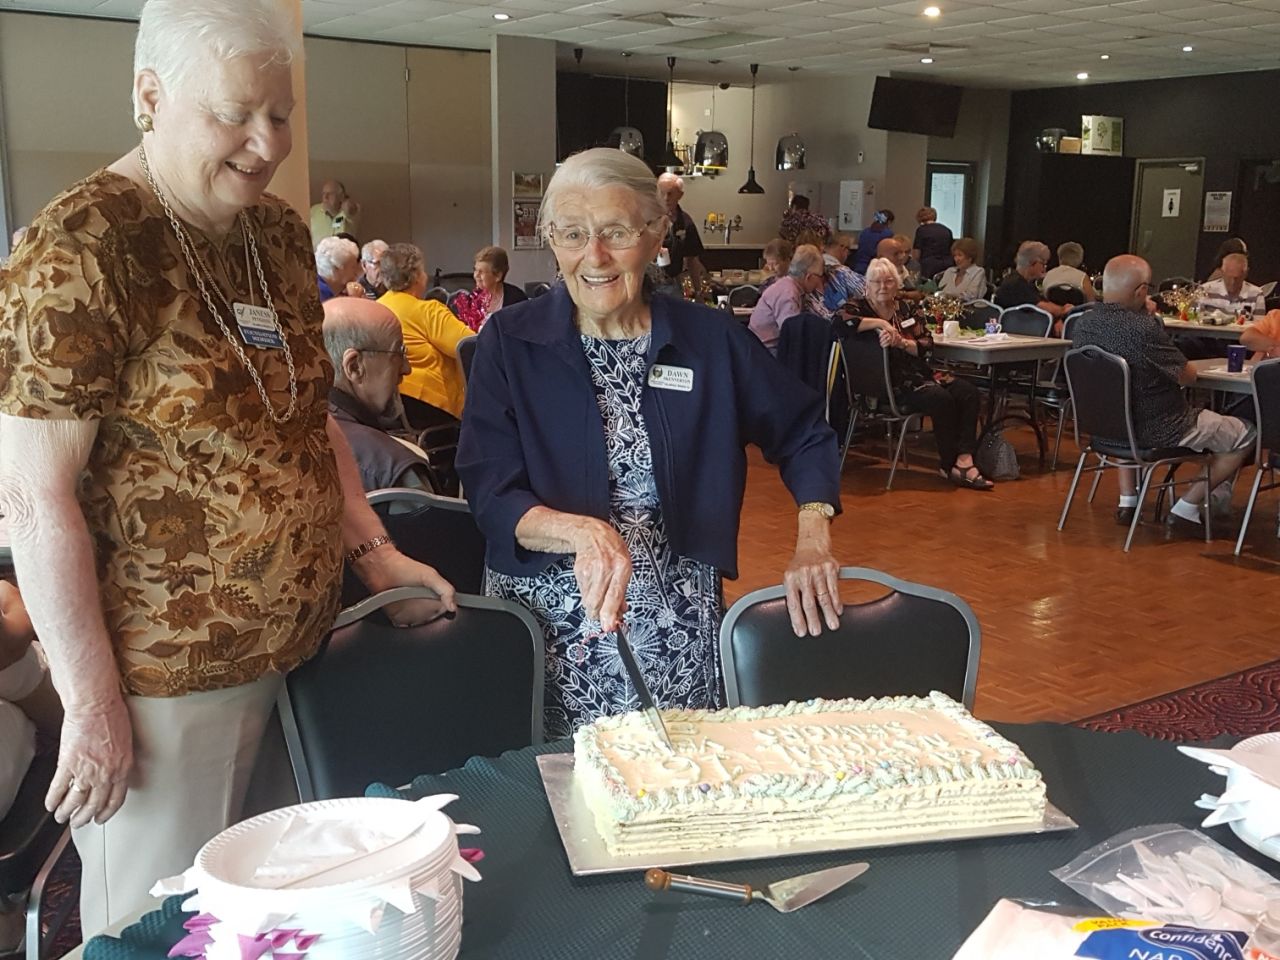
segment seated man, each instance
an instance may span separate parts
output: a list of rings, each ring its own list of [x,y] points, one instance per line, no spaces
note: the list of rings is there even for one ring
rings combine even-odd
[[[1003,308],[1031,304],[1045,310],[1054,318],[1053,335],[1061,336],[1062,317],[1070,310],[1069,306],[1055,304],[1045,299],[1036,283],[1045,276],[1050,255],[1049,247],[1038,241],[1025,241],[1019,246],[1015,259],[1015,270],[1001,282],[994,295],[993,302]]]
[[[1247,282],[1249,263],[1247,254],[1235,253],[1223,257],[1220,277],[1205,283],[1202,287],[1202,297],[1198,304],[1201,310],[1208,308],[1234,316],[1244,314],[1261,317],[1265,310],[1265,299],[1260,287]]]
[[[357,279],[361,276],[360,250],[354,242],[340,237],[326,237],[317,243],[315,255],[319,294],[321,303],[339,295],[364,297],[365,291]]]
[[[822,290],[822,310],[818,311],[821,315],[830,316],[850,301],[863,299],[866,287],[864,278],[845,265],[854,239],[849,233],[839,232],[832,235],[824,250],[825,281]]]
[[[1215,453],[1210,463],[1210,486],[1215,489],[1239,470],[1249,451],[1253,431],[1244,421],[1205,409],[1196,411],[1188,403],[1182,388],[1194,384],[1197,372],[1172,341],[1153,311],[1149,298],[1152,287],[1150,265],[1142,258],[1123,254],[1107,262],[1103,276],[1103,303],[1078,317],[1072,331],[1073,348],[1091,344],[1125,359],[1130,369],[1134,432],[1140,447],[1183,447]],[[1171,509],[1168,524],[1196,530],[1202,522],[1201,508],[1204,498],[1203,481],[1193,484]],[[1136,470],[1120,470],[1120,502],[1116,514],[1117,523],[1128,525],[1137,506]],[[1229,487],[1223,490],[1229,503]]]
[[[776,355],[782,325],[789,319],[813,308],[812,300],[822,291],[824,280],[823,256],[815,246],[802,245],[796,249],[789,265],[788,274],[763,293],[751,313],[749,327],[771,353]]]
[[[329,393],[329,411],[352,447],[365,491],[394,487],[432,488],[429,463],[423,450],[386,432],[387,427],[398,425],[401,408],[399,384],[409,370],[400,323],[395,314],[383,305],[360,298],[338,297],[325,302],[323,331],[326,348],[335,368],[335,382]]]
[[[364,290],[364,296],[369,299],[376,299],[386,292],[386,286],[382,283],[379,271],[379,262],[382,255],[388,248],[388,244],[379,238],[368,242],[361,249],[360,261],[362,274],[358,281]]]

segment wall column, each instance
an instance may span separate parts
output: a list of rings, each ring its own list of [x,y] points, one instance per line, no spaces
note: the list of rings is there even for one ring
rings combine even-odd
[[[308,141],[305,63],[301,45],[302,20],[301,13],[301,0],[277,0],[288,9],[296,25],[299,43],[299,53],[292,65],[292,83],[295,106],[290,118],[290,126],[292,134],[292,147],[289,157],[277,168],[268,189],[289,203],[305,221],[309,223],[310,195],[308,167]]]
[[[515,245],[512,198],[512,173],[543,173],[544,187],[556,167],[556,41],[502,35],[492,38],[491,53],[492,194],[494,242],[509,251],[511,281],[518,286],[530,281],[551,280],[557,268],[550,249],[518,250]]]

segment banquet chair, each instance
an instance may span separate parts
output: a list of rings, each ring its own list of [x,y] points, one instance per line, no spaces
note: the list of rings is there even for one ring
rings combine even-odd
[[[1083,289],[1069,284],[1057,284],[1045,291],[1045,299],[1052,303],[1062,306],[1078,306],[1086,303]]]
[[[424,293],[423,300],[434,300],[448,305],[449,297],[448,291],[442,287],[437,286],[431,288]]]
[[[787,319],[782,323],[777,344],[777,360],[809,387],[822,395],[827,393],[833,345],[832,336],[832,326],[829,320],[809,312],[803,312]]]
[[[68,917],[77,899],[76,895],[67,896],[45,932],[40,921],[40,914],[48,878],[70,840],[70,828],[56,822],[52,813],[44,808],[44,799],[57,765],[57,747],[38,752],[31,764],[8,812],[0,821],[0,913],[21,910],[25,902],[25,960],[43,960],[50,956],[54,939]]]
[[[1066,420],[1072,411],[1069,388],[1065,376],[1065,369],[1062,360],[1054,360],[1050,370],[1042,380],[1043,389],[1037,388],[1036,402],[1045,408],[1056,412],[1057,425],[1053,454],[1049,470],[1056,470],[1059,458],[1061,443]],[[1070,342],[1073,326],[1095,304],[1085,304],[1076,307],[1069,311],[1063,317],[1062,339]]]
[[[958,321],[962,328],[973,329],[983,329],[987,321],[999,318],[1002,312],[1000,307],[985,299],[975,299],[967,303]]]
[[[905,411],[898,407],[891,380],[888,349],[880,346],[877,333],[871,332],[844,337],[840,342],[839,355],[845,377],[855,401],[842,444],[840,464],[842,471],[859,420],[884,423],[887,436],[887,451],[891,456],[891,467],[885,490],[891,489],[899,460],[908,468],[905,446],[907,431],[923,429],[923,414]]]
[[[746,284],[733,288],[729,294],[729,302],[731,307],[754,307],[759,301],[761,292],[757,286]]]
[[[460,767],[472,756],[491,756],[542,742],[543,637],[529,611],[508,601],[459,593],[456,616],[409,628],[391,626],[378,612],[385,604],[406,599],[434,599],[437,595],[425,588],[405,588],[384,591],[341,613],[317,654],[288,675],[277,704],[301,801],[362,795],[371,782],[405,783],[420,773],[437,773]]]
[[[1070,395],[1073,403],[1075,437],[1081,451],[1058,524],[1059,532],[1063,529],[1081,476],[1089,456],[1097,457],[1097,464],[1086,469],[1095,474],[1088,498],[1092,502],[1103,471],[1110,468],[1136,468],[1140,474],[1138,501],[1124,544],[1124,551],[1128,553],[1149,489],[1171,490],[1179,484],[1206,477],[1211,454],[1184,447],[1144,448],[1138,445],[1133,425],[1130,371],[1126,360],[1089,344],[1068,351],[1064,362]],[[1177,467],[1185,463],[1201,463],[1206,471],[1190,481],[1177,481],[1175,475]],[[1209,492],[1206,488],[1204,508],[1205,541],[1209,543],[1211,536]],[[1169,468],[1164,479],[1152,485],[1153,474],[1162,467]],[[1087,444],[1081,442],[1081,433],[1090,435]]]
[[[999,321],[1003,332],[1015,335],[1043,337],[1051,336],[1054,317],[1044,309],[1032,304],[1023,304],[1006,308],[1000,312]]]
[[[1276,479],[1277,460],[1280,456],[1280,357],[1260,362],[1250,370],[1256,419],[1257,432],[1254,481],[1246,505],[1234,553],[1239,557],[1259,492],[1278,488],[1280,484]],[[1280,515],[1277,524],[1277,537],[1280,537]],[[1264,473],[1269,477],[1263,482]]]
[[[760,706],[819,697],[831,699],[900,695],[926,696],[935,689],[972,708],[981,643],[981,630],[969,605],[952,593],[903,580],[870,568],[848,567],[840,569],[840,579],[864,581],[888,587],[889,592],[868,602],[845,603],[838,630],[824,630],[819,637],[795,637],[787,610],[784,585],[765,588],[743,596],[727,611],[720,631],[720,649],[725,672],[728,706]]]
[[[524,284],[524,291],[530,299],[536,298],[550,291],[550,284],[544,281],[537,281],[535,282],[529,282]]]
[[[462,373],[464,384],[469,378],[470,371],[476,348],[477,336],[473,335],[460,339],[456,346],[457,360]]]

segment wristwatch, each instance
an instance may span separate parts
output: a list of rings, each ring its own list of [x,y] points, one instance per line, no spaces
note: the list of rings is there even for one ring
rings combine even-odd
[[[835,517],[835,507],[828,503],[815,501],[813,502],[807,502],[799,506],[799,510],[818,513],[829,521]]]

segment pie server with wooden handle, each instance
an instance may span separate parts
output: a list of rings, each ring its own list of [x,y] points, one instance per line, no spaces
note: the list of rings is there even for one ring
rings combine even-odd
[[[691,893],[733,900],[746,904],[761,899],[783,913],[791,912],[816,901],[863,874],[870,864],[862,862],[827,869],[775,882],[762,889],[756,889],[746,884],[737,884],[676,874],[659,869],[650,869],[645,873],[644,882],[652,891],[673,891]]]

